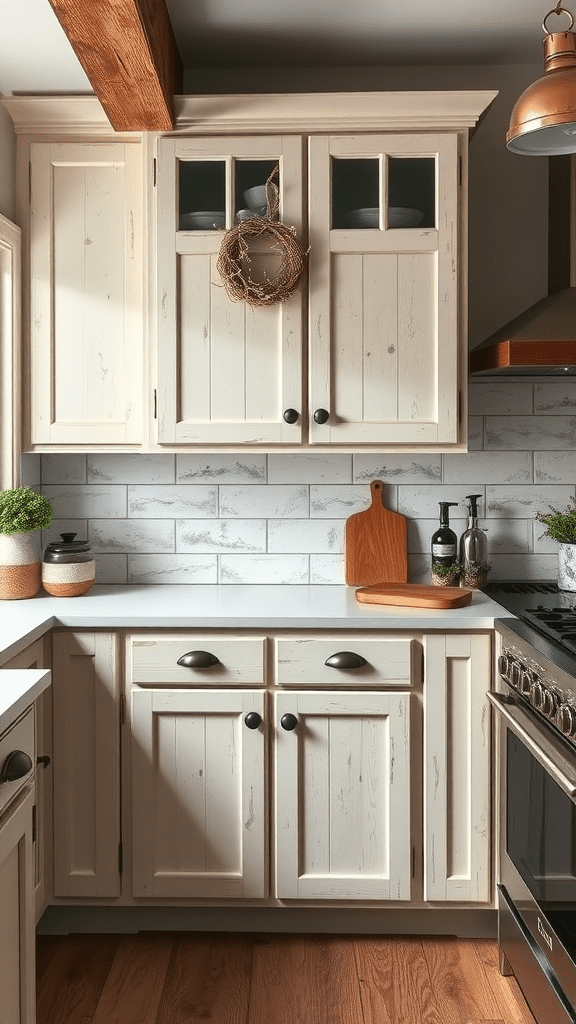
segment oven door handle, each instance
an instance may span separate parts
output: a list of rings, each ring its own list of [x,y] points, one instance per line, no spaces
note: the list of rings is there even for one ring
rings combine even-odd
[[[552,776],[566,795],[574,802],[576,801],[576,776],[569,761],[549,737],[533,721],[530,716],[514,702],[508,703],[505,697],[498,693],[488,692],[487,697],[493,706],[503,718],[508,726],[525,745],[530,752],[542,766],[546,772]]]

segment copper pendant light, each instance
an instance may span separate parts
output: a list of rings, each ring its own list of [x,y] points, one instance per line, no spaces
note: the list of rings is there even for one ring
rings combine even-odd
[[[545,16],[541,27],[546,34],[543,41],[545,70],[544,76],[529,86],[519,98],[512,112],[506,139],[507,148],[518,154],[548,156],[576,152],[576,35],[571,31],[574,21],[573,15],[559,4]],[[550,33],[545,24],[552,14],[565,14],[571,19],[567,31]]]

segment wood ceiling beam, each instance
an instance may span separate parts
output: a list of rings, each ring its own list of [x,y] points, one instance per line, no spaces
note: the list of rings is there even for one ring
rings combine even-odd
[[[117,131],[168,131],[174,128],[175,121],[173,96],[182,92],[182,67],[167,9],[164,0],[49,0],[51,5],[75,52],[113,128]]]

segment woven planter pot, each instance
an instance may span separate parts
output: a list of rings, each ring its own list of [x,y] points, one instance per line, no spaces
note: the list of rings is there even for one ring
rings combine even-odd
[[[6,535],[0,533],[0,600],[14,600],[30,598],[37,594],[41,585],[41,569],[39,531],[26,532]]]
[[[576,591],[576,543],[558,543],[558,585],[560,590],[569,591]]]

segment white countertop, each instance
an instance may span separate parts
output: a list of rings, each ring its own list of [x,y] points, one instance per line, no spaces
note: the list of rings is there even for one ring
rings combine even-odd
[[[81,628],[169,628],[360,629],[462,630],[491,629],[496,618],[510,617],[510,613],[480,592],[474,593],[470,604],[464,608],[444,610],[361,604],[356,601],[354,587],[339,586],[98,586],[78,598],[55,598],[43,592],[30,600],[0,602],[0,658],[6,661],[54,626]]]
[[[51,675],[50,670],[40,669],[6,669],[0,671],[0,733],[10,726],[29,705],[50,685]]]

